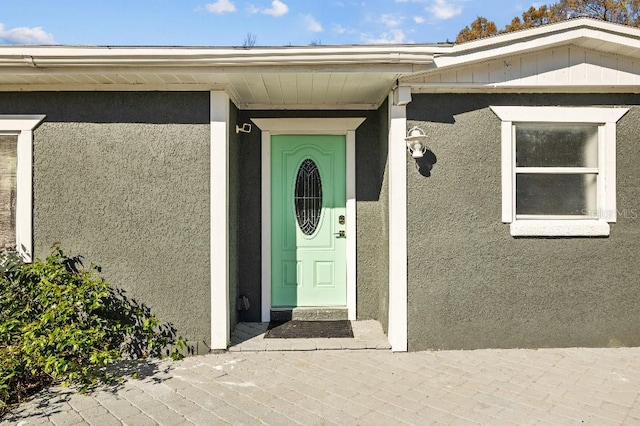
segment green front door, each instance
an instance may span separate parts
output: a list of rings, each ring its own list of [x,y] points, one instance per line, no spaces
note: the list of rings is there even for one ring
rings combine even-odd
[[[345,136],[332,135],[273,135],[271,141],[271,293],[272,307],[317,306],[346,306],[346,225]]]

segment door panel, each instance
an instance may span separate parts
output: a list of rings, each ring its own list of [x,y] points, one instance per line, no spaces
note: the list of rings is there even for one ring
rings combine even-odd
[[[271,141],[271,181],[272,191],[271,210],[272,307],[304,306],[346,306],[346,238],[338,234],[347,227],[339,221],[346,213],[345,137],[333,135],[275,135]],[[314,207],[321,207],[319,216]]]

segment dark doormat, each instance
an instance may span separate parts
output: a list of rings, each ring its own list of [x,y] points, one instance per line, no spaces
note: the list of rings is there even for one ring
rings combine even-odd
[[[264,337],[267,338],[353,338],[353,333],[350,321],[346,320],[328,321],[306,321],[293,320],[284,322],[271,321]]]

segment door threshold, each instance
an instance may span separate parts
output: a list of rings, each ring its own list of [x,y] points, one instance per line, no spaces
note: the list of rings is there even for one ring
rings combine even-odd
[[[365,320],[361,321],[351,321],[354,338],[313,338],[275,339],[263,338],[269,323],[262,323],[242,322],[237,324],[232,334],[231,343],[228,349],[231,352],[291,351],[345,350],[390,350],[391,347],[380,323],[374,320]]]
[[[348,308],[345,306],[331,306],[327,307],[287,307],[271,308],[270,315],[271,321],[289,321],[293,320],[300,321],[329,321],[348,320]]]

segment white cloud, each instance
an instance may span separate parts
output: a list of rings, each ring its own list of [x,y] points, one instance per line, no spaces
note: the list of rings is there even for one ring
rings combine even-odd
[[[403,19],[402,17],[397,16],[390,14],[383,14],[380,18],[382,23],[387,27],[389,28],[393,28],[398,26],[402,23]]]
[[[390,29],[390,30],[377,36],[372,36],[368,34],[363,34],[361,37],[365,43],[372,44],[402,44],[407,43],[405,34],[403,30],[399,29]]]
[[[46,32],[40,27],[19,27],[6,30],[5,31],[4,24],[0,23],[0,41],[10,44],[21,44],[44,45],[56,44],[52,34]]]
[[[462,13],[463,8],[454,1],[450,0],[434,0],[433,4],[427,8],[436,18],[444,20],[449,19]]]
[[[302,15],[308,31],[319,33],[323,31],[323,28],[321,24],[310,14],[306,15]]]
[[[279,17],[284,15],[288,13],[289,9],[286,4],[279,0],[273,0],[270,8],[260,8],[252,4],[248,4],[247,9],[248,13],[252,14],[256,14],[260,13],[268,15],[275,17]]]
[[[275,17],[279,17],[284,15],[288,12],[289,8],[286,4],[279,0],[273,0],[271,4],[271,8],[265,9],[260,12]]]
[[[359,36],[365,43],[378,44],[403,44],[414,43],[408,39],[408,34],[412,33],[413,29],[404,29],[403,24],[410,19],[408,16],[403,16],[399,14],[389,13],[391,14],[383,14],[378,17],[371,17],[367,18],[373,26],[380,27],[382,31],[378,34],[372,33],[364,33]],[[411,19],[416,23],[423,23],[427,21],[424,17],[416,16]],[[399,1],[418,2],[423,0],[401,0]]]
[[[235,12],[236,8],[234,4],[229,0],[218,0],[213,3],[209,3],[205,5],[205,10],[209,12],[219,14]]]
[[[333,31],[337,34],[339,34],[341,35],[346,33],[347,31],[348,30],[344,27],[340,25],[336,25],[333,27]]]

